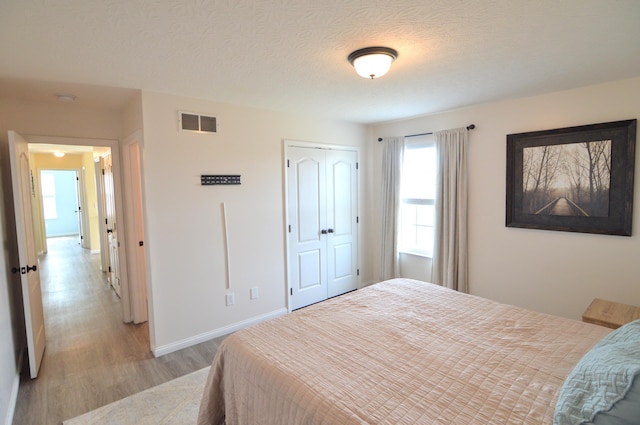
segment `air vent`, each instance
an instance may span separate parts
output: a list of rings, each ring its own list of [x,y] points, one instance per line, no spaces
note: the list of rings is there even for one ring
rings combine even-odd
[[[183,112],[180,111],[178,114],[179,128],[184,131],[190,131],[202,133],[217,133],[217,121],[216,117],[203,115],[195,113]]]

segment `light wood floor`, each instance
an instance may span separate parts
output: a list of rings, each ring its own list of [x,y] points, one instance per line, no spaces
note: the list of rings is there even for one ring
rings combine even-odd
[[[223,337],[157,358],[153,357],[149,349],[148,324],[123,324],[120,300],[108,285],[106,277],[100,270],[100,255],[81,248],[75,238],[56,238],[48,240],[49,253],[40,258],[42,287],[47,345],[39,375],[35,380],[29,380],[28,373],[22,374],[13,425],[56,424],[127,396],[210,365]]]

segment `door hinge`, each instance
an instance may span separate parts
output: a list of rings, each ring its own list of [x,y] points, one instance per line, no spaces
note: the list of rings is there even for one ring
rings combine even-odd
[[[108,267],[108,272],[111,273],[112,269],[111,271],[111,266]]]
[[[287,160],[287,168],[291,167],[290,166],[290,163],[288,159]]]
[[[105,218],[105,225],[108,225],[108,220],[109,219]]]
[[[357,276],[361,275],[360,274],[360,272],[358,268],[357,270]]]
[[[359,164],[360,163],[356,162],[356,170],[360,169],[359,168]]]
[[[291,297],[293,294],[293,290],[294,289],[290,288],[290,293]]]
[[[102,171],[102,175],[105,175],[105,169],[100,170]]]
[[[288,225],[288,232],[291,233],[291,225]]]
[[[80,239],[83,240],[83,236],[81,234]]]
[[[141,248],[144,244],[144,242],[143,241],[139,241],[139,245]]]
[[[359,223],[359,216],[357,216],[356,219],[356,223]]]

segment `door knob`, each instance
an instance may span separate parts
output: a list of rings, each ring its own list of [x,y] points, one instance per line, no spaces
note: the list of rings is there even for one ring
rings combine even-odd
[[[17,268],[18,267],[14,267],[10,270],[15,274],[15,273],[26,274],[27,272],[27,268],[23,267]]]
[[[111,229],[107,229],[107,232],[108,234],[113,232],[113,230]]]
[[[327,228],[327,233],[334,233],[334,229],[329,228],[328,230]]]
[[[30,271],[34,271],[34,273],[37,269],[37,266],[35,265],[31,266],[27,266],[26,268],[27,274]]]
[[[321,234],[327,234],[327,230],[323,229],[321,230]]]

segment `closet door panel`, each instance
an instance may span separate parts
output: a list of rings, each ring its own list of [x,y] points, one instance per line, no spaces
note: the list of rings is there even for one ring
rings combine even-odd
[[[357,266],[357,242],[358,238],[357,221],[357,153],[353,151],[328,150],[326,159],[327,187],[327,220],[328,232],[327,236],[328,290],[328,296],[332,297],[356,289],[358,285]]]
[[[317,150],[301,148],[289,148],[288,153],[289,166],[287,171],[288,187],[288,218],[290,227],[289,238],[289,279],[291,308],[296,309],[326,299],[327,295],[326,266],[326,243],[322,229],[326,229],[326,188],[325,153]]]

